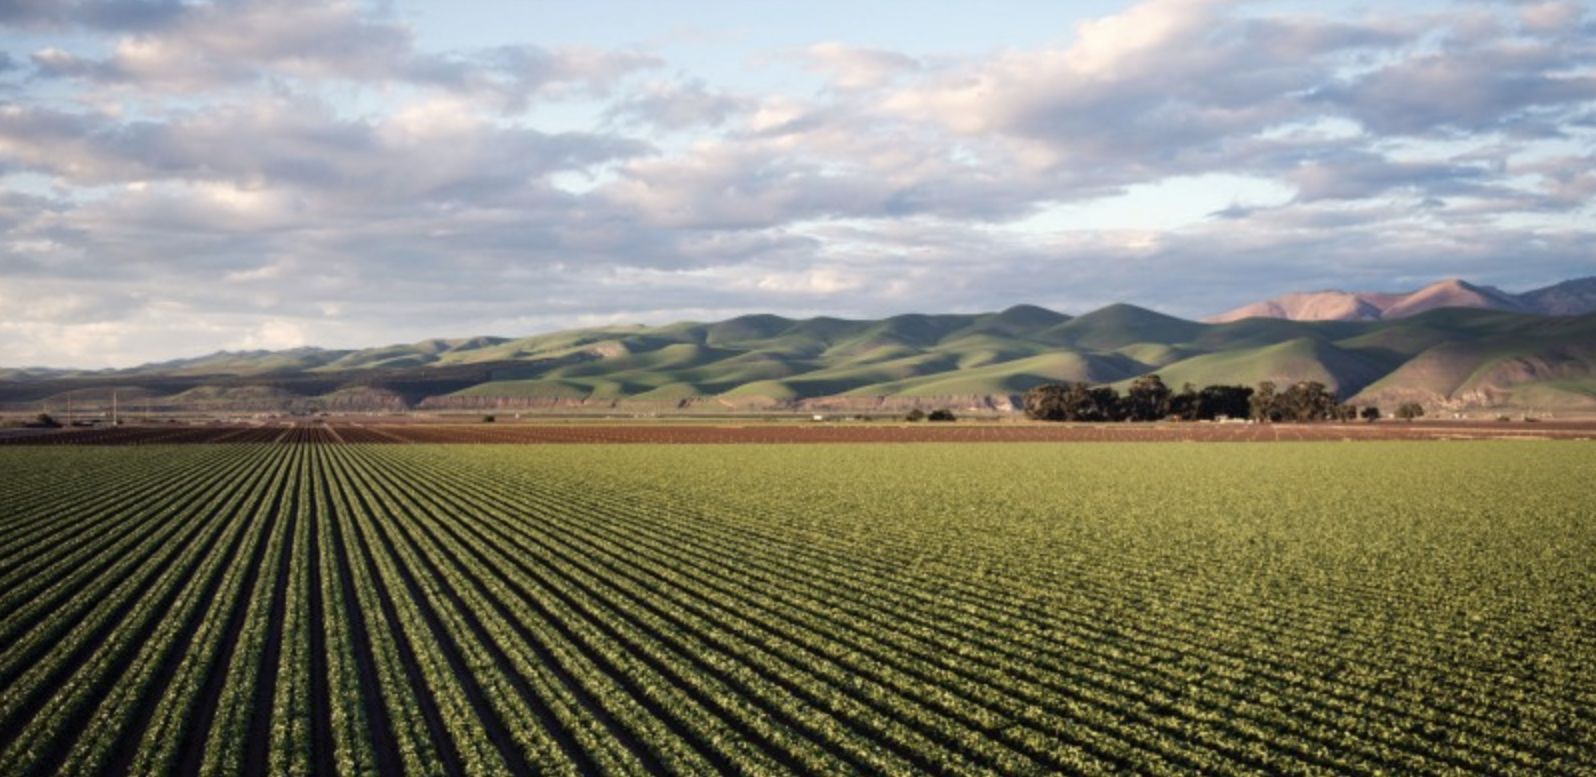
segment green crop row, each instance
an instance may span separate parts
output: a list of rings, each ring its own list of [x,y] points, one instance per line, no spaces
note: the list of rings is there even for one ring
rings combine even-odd
[[[224,445],[181,447],[0,449],[0,773],[395,774],[1047,774],[1574,774],[1596,772],[1596,620],[1596,502],[1588,490],[1596,449],[1579,442],[1422,443],[665,446]]]

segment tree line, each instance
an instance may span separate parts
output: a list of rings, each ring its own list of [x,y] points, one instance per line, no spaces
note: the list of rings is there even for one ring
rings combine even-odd
[[[1083,382],[1039,385],[1027,391],[1023,398],[1025,415],[1036,420],[1101,422],[1177,420],[1208,421],[1223,419],[1249,419],[1268,422],[1350,421],[1360,417],[1370,421],[1380,418],[1379,408],[1371,405],[1360,410],[1352,405],[1339,402],[1335,394],[1319,381],[1300,381],[1282,390],[1272,381],[1261,382],[1256,388],[1239,385],[1209,385],[1200,389],[1187,382],[1178,393],[1165,385],[1157,374],[1136,378],[1124,394],[1110,386],[1093,386]],[[1398,418],[1409,419],[1423,415],[1422,405],[1407,403],[1398,409]]]

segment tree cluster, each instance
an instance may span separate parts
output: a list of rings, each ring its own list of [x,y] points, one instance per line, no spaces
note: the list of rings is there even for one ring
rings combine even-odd
[[[1357,419],[1357,408],[1339,403],[1334,394],[1318,381],[1300,381],[1281,392],[1273,382],[1265,381],[1260,383],[1257,390],[1252,396],[1249,417],[1260,421],[1292,421],[1299,422],[1322,421],[1348,421]]]
[[[1032,419],[1055,421],[1116,421],[1123,420],[1120,397],[1117,391],[1111,387],[1092,387],[1085,383],[1074,383],[1041,385],[1027,391],[1023,399],[1025,413]]]
[[[1157,374],[1135,379],[1122,396],[1114,387],[1091,385],[1079,382],[1041,385],[1027,391],[1023,399],[1025,413],[1031,418],[1040,420],[1097,422],[1112,421],[1153,421],[1171,419],[1194,421],[1228,418],[1249,418],[1260,421],[1285,421],[1356,420],[1356,408],[1338,402],[1333,392],[1317,381],[1303,381],[1281,390],[1272,382],[1262,382],[1257,388],[1235,385],[1211,385],[1199,389],[1187,382],[1178,393],[1166,386]]]

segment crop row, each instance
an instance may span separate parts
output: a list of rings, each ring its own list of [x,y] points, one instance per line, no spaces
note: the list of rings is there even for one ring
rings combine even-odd
[[[676,774],[733,773],[1562,774],[1596,770],[1596,650],[1584,597],[1596,593],[1596,536],[1580,491],[1558,485],[1592,463],[1580,444],[1511,444],[1517,465],[1488,457],[1489,445],[1428,448],[1434,481],[1460,481],[1455,493],[1399,492],[1384,469],[1412,447],[1284,446],[1269,456],[1189,448],[1087,451],[1021,446],[495,448],[282,444],[362,441],[375,432],[308,427],[233,446],[0,450],[0,528],[0,774]],[[1506,482],[1533,483],[1534,495],[1497,499]],[[1110,475],[1160,487],[1128,492],[1105,481]],[[1200,485],[1223,471],[1234,491]],[[1317,483],[1363,482],[1362,494]]]

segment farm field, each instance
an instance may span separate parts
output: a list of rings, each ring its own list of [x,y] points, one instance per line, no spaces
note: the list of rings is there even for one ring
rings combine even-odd
[[[13,430],[27,433],[0,438],[0,445],[153,445],[265,442],[508,444],[757,444],[925,442],[962,443],[1025,442],[1249,442],[1489,439],[1596,439],[1596,421],[1509,422],[1449,421],[1410,423],[1089,423],[812,423],[795,421],[709,424],[697,422],[569,423],[365,423],[341,421],[290,421],[250,425],[228,424],[128,426],[57,430]]]
[[[225,445],[4,445],[0,462],[0,774],[377,774],[706,773],[1587,774],[1596,771],[1596,444],[1570,440],[1283,442],[1269,445],[1005,442],[772,445],[428,445],[452,427],[317,426],[241,429]],[[476,441],[512,442],[523,427],[482,427]]]

